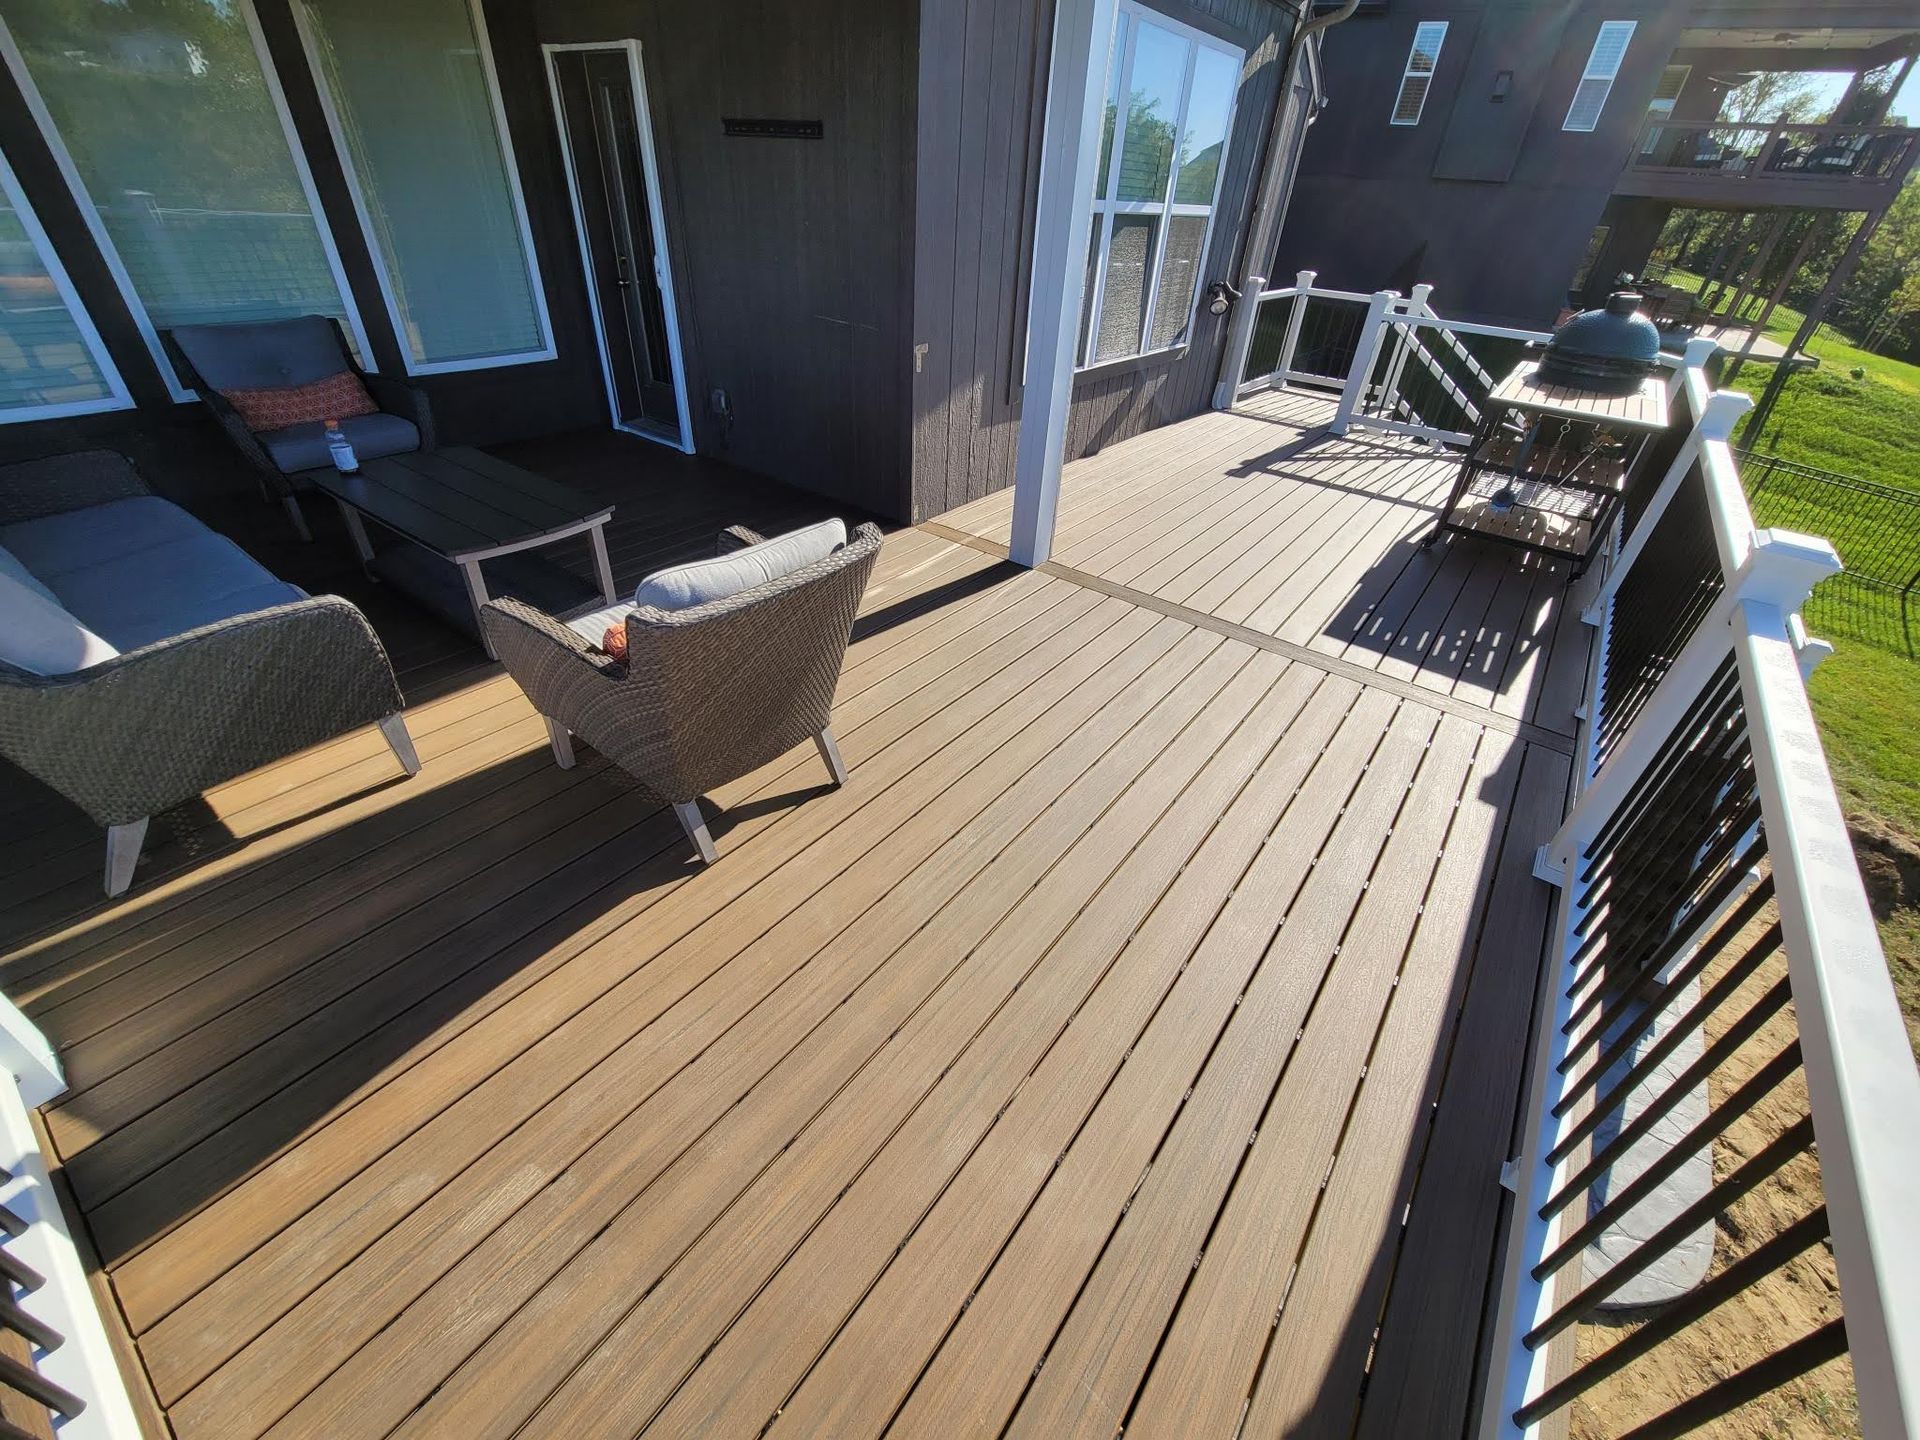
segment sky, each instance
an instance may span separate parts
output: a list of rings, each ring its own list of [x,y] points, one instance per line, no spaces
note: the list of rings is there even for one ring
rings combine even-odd
[[[1910,124],[1920,124],[1920,66],[1914,72],[1896,96],[1891,111],[1890,118],[1903,118]],[[1846,73],[1826,73],[1821,76],[1819,87],[1825,113],[1830,113],[1832,106],[1838,102],[1852,76]]]

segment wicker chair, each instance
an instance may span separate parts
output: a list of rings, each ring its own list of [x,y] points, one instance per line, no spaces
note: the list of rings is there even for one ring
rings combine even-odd
[[[571,767],[575,734],[634,776],[653,795],[670,806],[705,863],[717,856],[697,801],[702,794],[761,766],[807,738],[814,739],[836,785],[846,783],[846,772],[830,728],[830,712],[854,618],[882,540],[876,527],[863,523],[842,548],[816,563],[728,598],[675,612],[639,606],[626,617],[628,652],[624,664],[596,648],[568,626],[511,598],[487,602],[482,619],[498,657],[546,720],[557,763]],[[760,543],[761,537],[738,526],[722,534],[720,551]]]
[[[312,538],[295,493],[312,487],[305,473],[330,463],[318,421],[256,435],[222,394],[222,390],[304,384],[348,371],[358,376],[381,411],[342,420],[341,427],[361,459],[436,448],[430,404],[424,391],[403,381],[365,372],[354,360],[337,319],[308,315],[285,320],[237,324],[180,326],[162,333],[169,359],[184,382],[195,391],[242,454],[252,463],[264,495],[280,500],[301,540]]]
[[[130,645],[115,657],[71,673],[43,675],[0,661],[0,754],[59,793],[107,829],[106,892],[116,897],[129,887],[150,818],[220,783],[363,725],[377,724],[408,775],[420,767],[401,714],[403,701],[383,647],[362,612],[338,596],[309,597],[277,581],[250,593],[266,606]],[[122,456],[97,450],[0,467],[0,539],[42,520],[86,521],[74,512],[131,505],[147,507],[128,523],[150,523],[178,510],[155,498]],[[135,598],[164,579],[150,549],[116,564]]]

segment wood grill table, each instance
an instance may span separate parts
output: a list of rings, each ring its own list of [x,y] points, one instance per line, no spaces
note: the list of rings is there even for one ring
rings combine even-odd
[[[1422,544],[1430,547],[1445,531],[1470,534],[1571,559],[1574,576],[1582,572],[1610,524],[1644,441],[1669,423],[1664,377],[1649,376],[1629,395],[1604,395],[1568,389],[1539,380],[1537,362],[1526,361],[1488,394],[1473,439],[1445,508]],[[1592,445],[1595,435],[1614,436],[1611,450],[1603,452]]]
[[[325,468],[311,473],[314,485],[336,501],[363,565],[486,642],[479,611],[490,595],[482,563],[515,556],[512,564],[495,568],[496,593],[515,595],[555,614],[616,599],[604,531],[614,509],[587,495],[466,446],[368,460],[352,475]],[[523,553],[584,534],[590,537],[599,583],[598,596],[570,570]],[[406,543],[376,551],[363,524],[368,518]]]

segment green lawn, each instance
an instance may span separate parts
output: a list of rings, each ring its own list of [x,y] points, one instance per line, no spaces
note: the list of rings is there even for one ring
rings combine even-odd
[[[1870,354],[1847,344],[1824,325],[1808,351],[1821,362],[1818,369],[1792,377],[1762,437],[1737,435],[1739,444],[1787,459],[1881,483],[1920,489],[1920,367]],[[1801,313],[1781,305],[1773,314],[1766,333],[1785,344],[1804,320]],[[1758,399],[1773,373],[1771,365],[1748,363],[1733,384]],[[1670,282],[1697,290],[1699,277],[1675,270]]]

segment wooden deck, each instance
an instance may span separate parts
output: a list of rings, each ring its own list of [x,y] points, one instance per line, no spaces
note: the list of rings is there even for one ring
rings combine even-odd
[[[1564,681],[1586,639],[1556,612],[1557,587],[1500,551],[1455,544],[1422,559],[1406,545],[1444,471],[1415,452],[1314,439],[1315,402],[1278,396],[1253,416],[1208,417],[1131,441],[1068,470],[1059,568],[1022,573],[991,554],[995,504],[889,537],[856,634],[835,716],[852,783],[830,791],[810,746],[710,797],[720,863],[695,869],[675,824],[591,754],[561,773],[518,689],[477,657],[442,667],[409,716],[426,769],[402,784],[376,734],[357,734],[220,788],[179,825],[123,904],[82,903],[74,882],[19,884],[49,860],[30,835],[9,845],[10,946],[0,980],[59,1044],[73,1087],[44,1117],[154,1399],[154,1431],[187,1437],[1081,1435],[1455,1435],[1466,1416],[1547,897],[1529,863],[1562,812],[1568,775]]]

